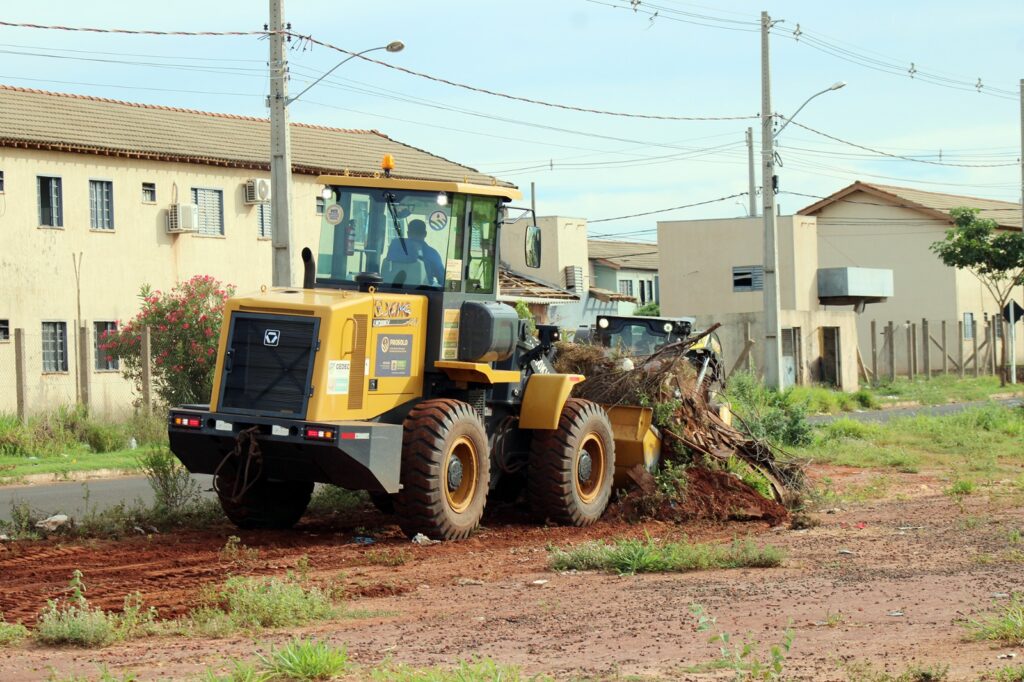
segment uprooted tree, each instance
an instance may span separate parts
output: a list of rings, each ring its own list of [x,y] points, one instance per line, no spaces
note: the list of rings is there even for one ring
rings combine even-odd
[[[197,275],[187,281],[177,284],[169,292],[153,291],[148,284],[141,287],[142,307],[135,317],[114,331],[106,332],[100,337],[100,349],[107,353],[107,359],[120,358],[124,376],[140,386],[142,374],[142,332],[145,327],[150,327],[150,354],[154,389],[160,400],[169,405],[200,403],[209,401],[218,340],[225,302],[234,292],[233,286],[227,286],[210,276]]]
[[[931,244],[931,249],[945,265],[968,270],[974,274],[997,302],[1000,315],[1010,298],[1013,288],[1024,283],[1024,232],[1001,230],[995,220],[979,217],[979,209],[959,207],[949,211],[955,225],[947,231],[945,239]],[[1002,361],[1003,371],[1000,376],[1002,385],[1007,381],[1008,361],[1007,344],[1002,343]]]

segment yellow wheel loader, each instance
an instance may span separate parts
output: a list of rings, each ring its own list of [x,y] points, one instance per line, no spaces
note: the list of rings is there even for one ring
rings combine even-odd
[[[210,404],[175,407],[169,414],[170,448],[191,472],[211,474],[226,517],[242,528],[289,528],[303,515],[316,482],[367,491],[378,506],[394,508],[403,531],[439,539],[465,539],[478,525],[489,495],[523,489],[537,517],[580,527],[596,522],[607,507],[616,470],[616,431],[635,432],[641,441],[651,435],[635,425],[615,425],[601,406],[568,397],[581,376],[553,373],[550,361],[558,329],[541,326],[539,341],[528,334],[513,308],[497,302],[498,244],[507,202],[521,196],[513,187],[391,178],[387,168],[377,177],[323,176],[325,206],[317,257],[304,248],[304,286],[229,299],[226,305]],[[534,225],[526,230],[526,258],[535,267],[541,255],[540,230]]]

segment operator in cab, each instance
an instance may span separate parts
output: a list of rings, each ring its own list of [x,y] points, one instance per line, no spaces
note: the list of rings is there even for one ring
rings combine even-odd
[[[425,221],[416,218],[408,223],[408,236],[405,240],[399,239],[392,240],[389,245],[386,259],[405,262],[412,258],[422,260],[428,277],[426,284],[435,285],[443,285],[445,274],[444,264],[439,253],[426,242],[427,227]]]

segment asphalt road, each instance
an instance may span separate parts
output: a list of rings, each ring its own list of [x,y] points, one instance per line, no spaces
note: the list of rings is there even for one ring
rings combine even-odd
[[[9,521],[11,517],[12,504],[27,502],[34,511],[45,516],[61,513],[80,518],[86,513],[86,490],[88,490],[88,504],[89,508],[104,509],[124,501],[129,503],[139,498],[147,505],[153,502],[152,490],[144,476],[131,478],[102,479],[85,482],[75,482],[11,487],[0,487],[0,520]],[[211,490],[213,477],[207,475],[194,475],[207,496],[215,497]]]
[[[812,423],[825,423],[844,418],[867,422],[886,422],[894,418],[921,415],[947,415],[965,411],[969,409],[994,403],[1010,407],[1024,405],[1024,400],[1016,398],[999,400],[987,400],[930,406],[920,406],[856,412],[844,412],[832,415],[815,415],[807,418]]]

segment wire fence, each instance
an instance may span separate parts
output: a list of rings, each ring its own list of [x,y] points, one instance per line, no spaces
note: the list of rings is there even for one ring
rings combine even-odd
[[[64,406],[85,405],[92,414],[111,417],[119,417],[139,409],[149,409],[152,404],[152,390],[143,390],[123,377],[117,359],[109,359],[97,346],[95,329],[90,325],[75,330],[71,325],[44,322],[39,329],[11,329],[9,338],[0,342],[0,414],[16,415],[23,421],[36,414],[51,412]],[[144,357],[144,376],[149,376],[148,358]]]

